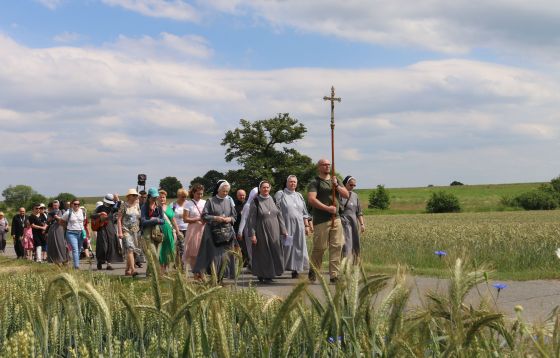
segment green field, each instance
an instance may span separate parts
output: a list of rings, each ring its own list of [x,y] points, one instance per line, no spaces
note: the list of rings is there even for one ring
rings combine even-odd
[[[499,184],[477,185],[450,186],[432,187],[400,188],[387,188],[391,201],[390,209],[385,211],[366,209],[366,213],[371,214],[386,214],[421,213],[425,211],[426,204],[432,192],[437,191],[442,191],[451,192],[459,198],[463,211],[470,212],[480,212],[513,210],[512,208],[504,207],[500,202],[503,197],[513,197],[522,193],[536,188],[543,183],[519,183],[515,184]],[[356,189],[363,207],[367,208],[369,195],[372,189]]]
[[[560,261],[554,252],[560,245],[560,211],[528,211],[476,213],[441,214],[369,215],[365,216],[367,231],[361,238],[363,265],[371,272],[393,272],[397,264],[403,264],[412,268],[416,274],[437,276],[442,274],[451,262],[458,257],[472,260],[478,264],[487,264],[495,269],[497,277],[504,279],[531,279],[560,278]],[[440,258],[433,253],[439,250],[447,251],[448,256]]]

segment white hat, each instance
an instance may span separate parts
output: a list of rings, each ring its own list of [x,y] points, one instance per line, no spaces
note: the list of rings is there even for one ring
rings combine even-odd
[[[96,201],[96,208],[97,208],[103,205],[103,202],[102,201],[98,201],[97,203]]]
[[[132,188],[130,190],[129,188],[126,194],[126,196],[133,195],[138,196],[139,194],[136,189]]]
[[[103,200],[103,202],[110,205],[115,205],[114,198],[113,194],[106,194]]]

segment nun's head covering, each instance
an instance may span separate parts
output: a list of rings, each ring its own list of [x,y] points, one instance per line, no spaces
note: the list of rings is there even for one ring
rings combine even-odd
[[[216,184],[213,191],[212,196],[216,196],[221,188],[224,186],[230,186],[229,182],[228,182],[224,179],[220,179]]]
[[[268,180],[264,179],[265,180],[260,181],[258,185],[258,190],[260,194],[260,191],[263,184],[265,184],[265,183],[270,185],[270,182]]]
[[[349,182],[349,181],[353,179],[354,180],[356,180],[353,176],[349,175],[348,176],[344,178],[342,182],[344,186],[345,185]]]
[[[250,205],[254,199],[258,194],[259,190],[258,191],[258,187],[254,187],[250,192],[247,200],[244,206],[250,206]]]
[[[292,174],[293,175],[289,175],[286,180],[285,184],[285,188],[289,187],[288,186],[288,182],[291,178],[295,178],[297,181],[297,176]]]

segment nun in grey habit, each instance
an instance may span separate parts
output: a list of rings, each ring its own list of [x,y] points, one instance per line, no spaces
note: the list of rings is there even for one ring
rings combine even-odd
[[[353,258],[355,260],[359,257],[360,249],[360,233],[363,233],[365,229],[363,215],[358,196],[353,190],[356,185],[356,179],[351,176],[347,176],[343,181],[343,184],[349,192],[349,199],[342,198],[340,201],[341,215],[341,220],[345,239],[345,243],[343,247],[343,257]]]
[[[204,228],[199,250],[193,272],[197,279],[202,278],[201,274],[210,274],[213,266],[220,281],[225,277],[235,278],[235,260],[233,255],[235,234],[233,228],[237,216],[235,210],[233,201],[229,196],[230,184],[225,180],[219,180],[216,185],[213,192],[213,196],[207,200],[202,213],[202,218],[206,224]],[[229,239],[224,241],[220,241],[214,238],[213,230],[221,227],[230,230]]]
[[[291,245],[283,247],[284,255],[285,269],[292,272],[292,278],[297,278],[299,273],[309,270],[309,260],[306,242],[306,235],[309,234],[309,216],[303,196],[296,190],[298,184],[296,175],[289,175],[287,179],[285,188],[275,194],[275,198],[276,204],[281,212],[288,235],[292,236],[293,240]]]
[[[281,240],[281,234],[285,237],[287,233],[281,211],[277,207],[272,197],[269,195],[271,187],[269,181],[262,181],[259,185],[259,195],[251,202],[248,222],[248,226],[253,246],[252,249],[252,264],[251,268],[254,275],[258,277],[259,281],[267,283],[273,282],[273,278],[281,275],[284,271],[284,263],[283,246]]]

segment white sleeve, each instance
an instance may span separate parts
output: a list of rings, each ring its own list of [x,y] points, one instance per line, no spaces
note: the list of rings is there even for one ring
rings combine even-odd
[[[63,216],[60,218],[66,222],[68,221],[69,212],[71,211],[67,210],[63,215]]]
[[[243,238],[243,233],[247,220],[248,214],[249,216],[250,205],[247,204],[249,203],[245,203],[241,212],[241,218],[239,227],[238,231],[238,235],[242,236]]]

